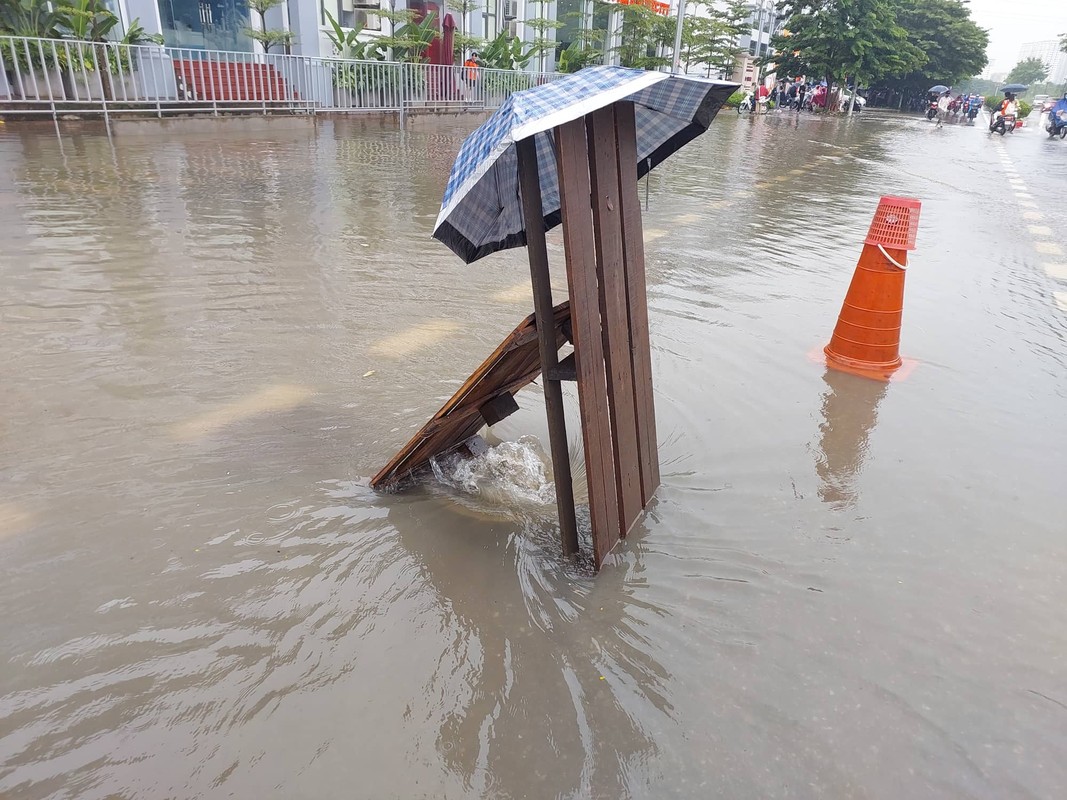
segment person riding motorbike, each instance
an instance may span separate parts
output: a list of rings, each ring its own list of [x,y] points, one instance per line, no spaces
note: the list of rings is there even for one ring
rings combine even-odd
[[[999,119],[1004,118],[1010,118],[1011,125],[1014,126],[1014,122],[1017,116],[1018,108],[1014,94],[1010,92],[1005,92],[1005,98],[1001,104],[1000,108],[991,115],[990,124],[990,130],[994,129]]]
[[[1067,128],[1067,92],[1064,92],[1063,96],[1054,104],[1048,114],[1048,125],[1046,129],[1050,134],[1050,136],[1065,136],[1060,129]]]

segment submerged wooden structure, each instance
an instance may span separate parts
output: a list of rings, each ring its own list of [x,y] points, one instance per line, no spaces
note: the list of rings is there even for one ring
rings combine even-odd
[[[516,409],[513,393],[542,374],[563,550],[575,554],[579,546],[561,382],[577,381],[588,486],[594,562],[597,569],[618,541],[630,531],[660,484],[652,383],[642,223],[637,180],[637,145],[634,103],[622,100],[555,127],[553,134],[559,179],[569,302],[555,307],[553,303],[536,147],[533,136],[516,142],[519,177],[534,298],[534,315],[514,330],[447,403],[372,480],[373,487],[384,486],[423,466],[434,456],[460,446],[485,424],[492,425]],[[561,362],[559,351],[569,339],[575,352]]]

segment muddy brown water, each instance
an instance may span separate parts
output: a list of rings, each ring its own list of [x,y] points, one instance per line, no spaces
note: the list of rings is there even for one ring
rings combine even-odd
[[[934,128],[917,119],[871,114],[851,123],[788,115],[751,120],[731,115],[652,176],[646,222],[652,343],[663,484],[646,518],[596,578],[559,558],[550,488],[529,457],[547,437],[536,387],[496,434],[513,448],[478,475],[430,481],[406,494],[376,495],[366,481],[532,306],[522,250],[466,267],[428,237],[462,126],[402,134],[323,123],[307,131],[130,138],[0,131],[0,796],[7,798],[1063,797],[1067,768],[1067,232],[1054,190],[1067,171],[1067,148],[1030,130],[994,141],[980,128]],[[879,194],[922,197],[920,242],[909,269],[902,352],[915,362],[906,378],[884,385],[828,371],[812,355],[827,341]],[[549,254],[562,267],[558,231]]]

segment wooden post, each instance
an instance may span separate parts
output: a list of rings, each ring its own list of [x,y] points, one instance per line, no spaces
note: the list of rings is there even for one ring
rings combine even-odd
[[[516,143],[520,184],[534,299],[535,316],[538,336],[558,512],[564,553],[569,556],[578,552],[577,525],[561,384],[558,378],[558,349],[556,345],[549,265],[547,251],[535,137],[530,137]]]
[[[633,102],[622,101],[615,104],[615,115],[622,224],[622,239],[626,272],[626,285],[634,397],[636,412],[638,449],[643,507],[647,505],[660,483],[660,476],[653,393],[642,219],[638,190],[635,111]]]
[[[556,128],[558,172],[568,281],[571,303],[571,316],[589,497],[595,566],[599,569],[603,560],[620,538],[620,524],[607,388],[607,380],[600,312],[594,236],[590,204],[591,193],[586,120],[582,118]]]
[[[620,535],[625,536],[643,509],[638,451],[638,442],[627,302],[626,270],[622,237],[622,222],[614,106],[607,106],[587,114],[589,137],[589,159],[592,189],[592,212],[597,249],[596,268],[599,284],[599,300],[604,337],[612,431],[620,522]]]

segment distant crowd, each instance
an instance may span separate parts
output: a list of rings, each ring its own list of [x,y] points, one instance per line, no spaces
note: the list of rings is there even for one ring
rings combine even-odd
[[[817,82],[779,80],[772,88],[761,84],[746,96],[747,105],[752,111],[765,110],[772,105],[776,110],[813,111],[817,109],[826,109],[829,104],[836,102],[839,110],[844,110],[848,105],[850,98],[847,90],[841,91],[837,85],[828,87],[825,81]],[[863,107],[866,101],[858,95],[854,106],[858,109]]]

